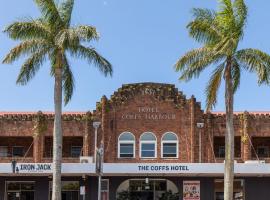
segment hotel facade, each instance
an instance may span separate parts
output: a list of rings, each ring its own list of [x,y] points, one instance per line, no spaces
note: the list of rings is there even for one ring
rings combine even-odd
[[[188,98],[171,84],[148,83],[125,84],[109,98],[103,96],[96,106],[96,110],[87,112],[75,112],[63,113],[62,119],[63,135],[62,200],[96,200],[98,193],[98,175],[102,175],[101,188],[102,200],[122,200],[126,199],[135,200],[223,200],[223,187],[225,144],[225,113],[205,113],[202,109],[200,104],[194,97]],[[0,113],[0,200],[50,200],[52,176],[53,113],[39,112],[33,113],[7,112]],[[270,113],[240,112],[234,114],[235,146],[235,167],[234,200],[270,200]],[[103,151],[102,165],[100,174],[96,162],[101,160],[94,152],[102,147]],[[93,122],[100,122],[100,126],[93,126]]]

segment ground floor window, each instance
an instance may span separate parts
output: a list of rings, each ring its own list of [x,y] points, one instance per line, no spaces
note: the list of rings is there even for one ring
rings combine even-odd
[[[178,200],[179,198],[178,190],[174,183],[168,180],[164,179],[152,179],[146,178],[144,179],[133,179],[127,180],[120,184],[120,185],[117,190],[117,200],[124,200],[128,199],[133,200],[164,200],[162,199]]]
[[[62,187],[61,185],[62,193],[62,200],[79,200],[80,190],[80,186],[79,181],[62,181]],[[52,182],[50,182],[50,200],[52,199]]]
[[[104,200],[109,200],[109,179],[102,179],[101,184],[101,199]]]
[[[245,199],[244,194],[245,194],[244,189],[244,180],[240,179],[238,180],[234,180],[233,198],[233,200],[243,200]],[[219,180],[215,180],[215,200],[224,200],[224,181],[221,179],[217,179]]]
[[[6,182],[6,200],[34,200],[35,183],[33,182]]]

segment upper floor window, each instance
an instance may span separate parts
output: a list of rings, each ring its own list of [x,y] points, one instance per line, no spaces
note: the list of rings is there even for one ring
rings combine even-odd
[[[13,146],[12,149],[12,156],[15,157],[23,157],[24,155],[24,147],[22,146]]]
[[[257,149],[257,154],[259,158],[264,158],[269,157],[269,147],[267,146],[258,146]]]
[[[173,132],[168,132],[163,135],[161,144],[162,146],[162,158],[177,158],[178,156],[178,139],[176,135],[177,134],[171,133]]]
[[[140,143],[140,157],[143,158],[156,158],[156,151],[157,141],[156,137],[153,133],[149,132],[148,132],[141,134]]]
[[[82,147],[80,146],[71,146],[71,157],[75,157],[73,158],[77,157],[80,157],[82,152]]]
[[[133,134],[129,132],[125,132],[121,134],[118,139],[118,157],[121,158],[134,158],[135,156],[135,138]]]
[[[8,147],[6,146],[0,146],[0,157],[8,157]]]

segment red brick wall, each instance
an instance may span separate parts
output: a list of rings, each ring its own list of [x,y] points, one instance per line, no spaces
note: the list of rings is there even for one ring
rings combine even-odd
[[[91,113],[67,113],[63,114],[63,135],[70,138],[71,144],[74,138],[80,137],[80,141],[84,146],[83,148],[84,156],[94,156],[94,130],[92,126],[93,121],[101,121],[102,124],[98,131],[98,147],[103,140],[105,151],[105,162],[199,162],[199,137],[200,131],[202,136],[202,162],[223,162],[223,160],[215,159],[213,142],[215,136],[220,136],[224,137],[226,133],[225,116],[223,113],[211,113],[205,114],[200,105],[194,97],[188,99],[172,85],[166,84],[160,84],[146,83],[144,84],[133,84],[125,85],[113,94],[109,99],[102,97],[101,102],[97,104],[96,110]],[[53,127],[53,114],[31,113],[22,114],[20,113],[0,114],[0,137],[11,137],[8,141],[4,140],[0,141],[0,146],[12,142],[12,137],[22,137],[21,143],[26,146],[29,145],[29,141],[22,138],[27,137],[33,138],[32,157],[27,159],[27,162],[51,162],[51,158],[44,158],[45,141],[44,137],[52,137]],[[251,153],[252,149],[248,141],[243,142],[242,138],[247,135],[251,137],[270,137],[270,117],[268,113],[257,114],[245,112],[246,113],[236,113],[234,118],[235,136],[241,137],[241,141],[236,144],[238,149],[241,149],[241,158],[237,161],[242,161],[252,159]],[[125,131],[131,132],[135,135],[136,141],[136,157],[133,159],[120,159],[117,157],[118,153],[118,136]],[[163,134],[170,131],[177,134],[179,142],[179,158],[175,159],[165,159],[161,158],[161,139]],[[143,132],[153,132],[157,138],[157,159],[142,159],[139,157],[140,153],[139,140]],[[41,124],[38,117],[43,116],[46,123],[46,127],[39,136],[34,136],[36,131],[37,124]],[[174,115],[173,119],[151,119],[143,117],[149,115]],[[79,162],[79,159],[69,158],[64,158],[63,162]],[[204,128],[200,129],[196,126],[198,122],[204,122]],[[136,119],[127,119],[127,115],[133,117],[136,113]],[[9,159],[0,159],[0,162],[7,162]],[[64,142],[64,148],[71,145]]]

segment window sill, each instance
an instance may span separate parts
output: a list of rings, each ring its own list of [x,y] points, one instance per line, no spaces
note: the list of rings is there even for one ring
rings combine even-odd
[[[145,160],[157,160],[157,157],[153,158],[140,158],[138,159]]]
[[[170,158],[163,157],[160,159],[167,160],[178,160],[179,158],[178,157],[174,157]]]

